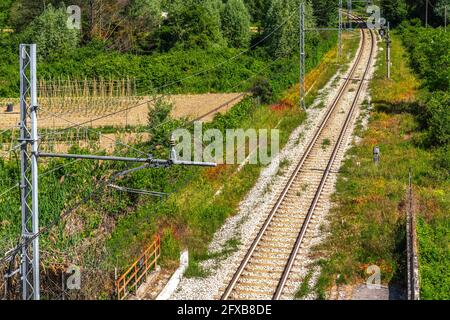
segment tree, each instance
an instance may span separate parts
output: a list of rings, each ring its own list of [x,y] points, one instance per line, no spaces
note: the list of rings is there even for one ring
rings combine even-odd
[[[126,18],[122,28],[119,30],[114,38],[120,42],[120,51],[127,51],[131,49],[139,49],[143,47],[148,48],[152,48],[151,44],[146,42],[151,38],[152,33],[158,28],[162,21],[161,6],[160,0],[132,0],[123,14]]]
[[[397,25],[407,18],[408,14],[408,8],[405,0],[381,0],[381,6],[384,18],[392,25]]]
[[[0,0],[0,32],[8,25],[9,15],[10,9],[12,4],[12,0]]]
[[[264,25],[264,32],[267,39],[269,53],[276,56],[285,56],[290,54],[295,51],[298,51],[300,35],[299,14],[299,6],[301,1],[304,1],[305,5],[305,28],[310,29],[317,27],[313,13],[313,9],[310,1],[302,0],[273,0]],[[306,40],[310,41],[318,35],[313,32],[308,32],[308,36]]]
[[[253,23],[260,24],[262,24],[265,19],[266,16],[271,3],[271,0],[245,0],[245,5],[246,5],[250,15]]]
[[[434,11],[436,15],[442,19],[443,22],[445,18],[445,9],[447,6],[447,14],[449,14],[450,6],[450,0],[438,0],[434,8]],[[447,18],[447,23],[448,21],[448,16]]]
[[[186,48],[195,47],[200,47],[204,48],[216,44],[222,45],[223,40],[221,30],[220,12],[222,4],[221,0],[174,0],[172,3],[164,5],[163,8],[168,8],[168,19],[164,21],[161,28],[158,32],[158,36],[160,40],[160,47],[165,52],[176,45]]]
[[[222,15],[222,31],[224,36],[228,41],[229,44],[234,47],[248,47],[250,40],[250,16],[242,0],[228,0],[224,8]]]
[[[312,3],[315,17],[318,25],[321,26],[330,26],[338,24],[338,4],[336,0],[314,0]]]
[[[444,12],[444,8],[445,4],[450,5],[450,2],[447,0],[428,0],[428,21],[429,25],[433,25],[437,26],[442,25]],[[405,0],[408,6],[410,18],[420,18],[425,24],[426,14],[427,10],[426,9],[427,0]]]
[[[35,19],[23,33],[23,37],[26,42],[32,43],[36,43],[38,47],[39,57],[50,58],[76,48],[79,42],[79,30],[67,28],[67,21],[68,17],[64,8],[56,9],[51,5],[49,5],[40,16]]]

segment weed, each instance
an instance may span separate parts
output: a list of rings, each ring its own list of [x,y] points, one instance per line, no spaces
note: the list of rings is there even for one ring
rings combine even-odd
[[[301,299],[306,297],[311,291],[311,289],[309,283],[311,280],[313,273],[314,272],[310,270],[305,277],[302,282],[299,288],[295,294],[295,298],[297,299]]]
[[[331,144],[331,143],[330,139],[327,138],[323,140],[321,144],[322,150],[326,150]]]

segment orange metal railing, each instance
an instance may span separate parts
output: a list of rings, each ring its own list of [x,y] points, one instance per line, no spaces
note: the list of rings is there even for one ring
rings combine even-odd
[[[117,296],[119,300],[123,300],[127,297],[130,292],[135,292],[142,281],[140,280],[144,280],[150,270],[156,268],[157,264],[157,261],[160,256],[161,251],[160,242],[160,236],[156,236],[154,240],[150,245],[142,254],[129,268],[125,273],[116,280],[116,288]]]

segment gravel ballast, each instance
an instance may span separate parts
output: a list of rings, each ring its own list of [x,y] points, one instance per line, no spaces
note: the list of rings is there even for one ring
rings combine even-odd
[[[234,252],[226,256],[201,262],[202,267],[209,271],[209,276],[202,278],[183,278],[171,299],[178,300],[206,300],[217,299],[232,276],[252,242],[257,232],[269,213],[286,182],[304,152],[305,148],[315,132],[326,111],[326,108],[318,108],[323,101],[326,106],[330,104],[344,80],[342,79],[349,73],[346,67],[346,71],[337,73],[319,93],[315,102],[307,111],[307,120],[293,131],[286,145],[277,157],[278,159],[262,170],[260,177],[255,185],[240,204],[237,214],[227,219],[223,226],[217,231],[209,247],[209,253],[220,253],[230,239],[239,240],[240,244]],[[281,176],[278,172],[278,163],[285,159],[289,161],[289,167]]]

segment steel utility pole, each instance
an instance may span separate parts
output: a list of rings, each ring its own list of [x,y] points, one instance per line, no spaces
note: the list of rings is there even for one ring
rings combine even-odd
[[[352,29],[352,24],[350,16],[351,15],[352,7],[352,0],[347,0],[347,24],[348,22],[347,28],[348,30]]]
[[[216,163],[184,161],[178,160],[174,141],[171,137],[171,147],[169,159],[155,159],[150,154],[145,158],[135,158],[108,156],[65,154],[41,153],[38,149],[38,131],[37,114],[38,104],[37,99],[36,64],[36,44],[20,44],[20,137],[19,141],[21,146],[21,180],[20,184],[21,192],[22,227],[21,241],[22,245],[21,264],[20,270],[23,300],[40,300],[39,257],[39,245],[38,166],[38,157],[52,158],[81,159],[143,163],[142,167],[127,170],[128,173],[151,167],[155,168],[168,167],[174,165],[203,166],[216,167]],[[17,273],[12,271],[11,275]]]
[[[343,22],[342,11],[343,7],[342,0],[339,0],[339,9],[338,16],[339,14],[338,21],[339,19],[338,36],[338,57],[341,57],[342,55],[342,31],[343,27],[342,26]]]
[[[306,33],[305,26],[305,10],[304,3],[305,2],[301,1],[300,6],[300,35],[300,67],[299,65],[300,72],[299,91],[300,89],[299,95],[300,93],[299,99],[300,107],[306,111],[305,100],[305,75],[306,71],[305,64],[305,31]]]
[[[22,295],[24,300],[40,300],[39,266],[39,238],[37,235],[39,231],[38,193],[38,169],[37,158],[38,146],[37,123],[37,99],[36,76],[36,44],[21,44],[19,48],[20,62],[20,137],[19,141],[21,146],[21,175],[20,184],[21,192],[22,232],[21,237],[24,244],[22,248],[20,275],[21,273]]]
[[[387,23],[386,43],[386,56],[387,74],[387,79],[390,79],[391,77],[391,48],[390,29],[390,22]]]
[[[447,30],[447,19],[448,11],[448,7],[449,6],[445,5],[444,10],[445,11],[444,14],[444,29],[446,33]]]

